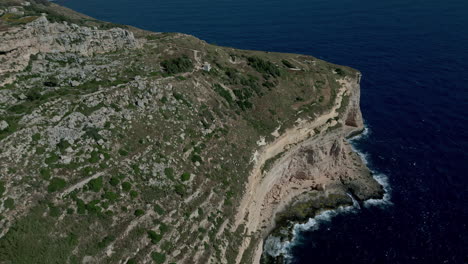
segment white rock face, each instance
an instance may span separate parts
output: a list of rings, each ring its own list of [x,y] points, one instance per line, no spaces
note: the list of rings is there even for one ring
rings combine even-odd
[[[0,33],[0,75],[8,72],[19,71],[23,70],[28,65],[30,56],[40,53],[74,52],[86,56],[91,56],[96,54],[109,52],[124,48],[128,49],[140,47],[132,32],[119,28],[114,28],[107,30],[94,29],[87,27],[64,23],[50,23],[44,15],[33,21],[20,28],[14,28]]]

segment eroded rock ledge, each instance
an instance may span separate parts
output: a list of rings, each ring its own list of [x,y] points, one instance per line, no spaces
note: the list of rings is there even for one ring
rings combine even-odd
[[[322,210],[333,209],[343,205],[353,205],[353,200],[349,194],[353,195],[358,201],[362,201],[373,198],[382,198],[384,190],[373,177],[371,173],[357,154],[351,148],[346,138],[363,130],[363,121],[359,106],[360,88],[359,90],[360,73],[354,78],[347,78],[341,81],[342,86],[337,95],[335,103],[329,112],[310,121],[297,120],[297,126],[289,130],[255,153],[255,166],[249,179],[249,183],[237,219],[237,225],[243,224],[251,235],[245,238],[241,252],[252,251],[254,263],[259,263],[262,255],[263,239],[270,235],[289,240],[293,224],[305,222]],[[281,263],[281,255],[271,256],[266,253],[262,262],[275,259]],[[269,168],[265,171],[265,165],[274,162]]]

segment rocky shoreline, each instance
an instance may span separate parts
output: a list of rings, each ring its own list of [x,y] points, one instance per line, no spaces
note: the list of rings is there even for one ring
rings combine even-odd
[[[257,178],[249,184],[250,189],[247,193],[248,204],[242,215],[246,226],[251,227],[252,233],[262,238],[258,244],[249,246],[256,248],[254,256],[255,263],[282,263],[283,259],[282,253],[272,257],[265,253],[264,244],[267,238],[273,236],[282,241],[290,240],[293,227],[296,223],[305,223],[310,218],[325,210],[332,210],[342,206],[349,206],[353,204],[353,198],[357,201],[362,202],[369,199],[381,199],[384,193],[382,186],[373,178],[371,173],[357,153],[353,151],[347,139],[362,132],[364,127],[359,106],[359,90],[360,73],[353,79],[347,79],[342,82],[342,88],[337,96],[336,103],[329,113],[316,118],[313,122],[295,130],[286,132],[278,138],[285,137],[289,132],[295,140],[274,148],[275,152],[268,157],[281,152],[281,157],[276,159],[269,171],[257,174]],[[295,131],[302,131],[303,138],[294,135]],[[261,163],[268,160],[259,158],[257,162],[261,168]],[[327,122],[319,122],[325,116]],[[244,244],[253,243],[249,241]]]
[[[368,201],[384,201],[388,191],[378,190],[363,200],[356,197],[351,188],[346,195],[338,194],[333,194],[326,196],[317,191],[313,191],[298,197],[296,201],[283,211],[276,216],[276,224],[274,228],[264,240],[263,247],[264,248],[260,263],[265,264],[282,264],[287,263],[288,252],[294,244],[295,239],[299,232],[318,227],[320,220],[327,220],[332,216],[365,206]],[[354,135],[346,137],[349,139],[361,135],[365,130],[363,130],[351,133]]]

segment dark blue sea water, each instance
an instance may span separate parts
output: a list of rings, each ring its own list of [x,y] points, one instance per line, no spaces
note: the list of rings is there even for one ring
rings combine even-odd
[[[392,205],[363,208],[355,213],[339,215],[326,222],[317,230],[301,233],[300,243],[292,248],[295,263],[468,263],[468,0],[363,0],[359,1],[343,0],[256,0],[215,0],[62,0],[58,2],[99,19],[135,26],[155,31],[171,31],[189,33],[209,42],[232,47],[308,54],[339,64],[351,66],[362,71],[362,110],[370,134],[355,142],[356,148],[366,154],[371,168],[386,175],[391,189]]]

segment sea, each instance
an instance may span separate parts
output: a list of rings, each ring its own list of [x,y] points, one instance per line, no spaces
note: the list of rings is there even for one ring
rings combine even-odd
[[[210,43],[237,48],[307,54],[327,61],[352,67],[362,71],[361,94],[361,106],[366,126],[366,133],[351,141],[388,191],[384,201],[371,201],[362,206],[330,213],[310,221],[309,225],[298,228],[295,240],[288,249],[288,262],[295,264],[336,263],[375,263],[379,264],[416,263],[445,263],[468,264],[468,0],[256,0],[59,0],[58,3],[98,19],[160,32],[181,32],[194,35]]]

